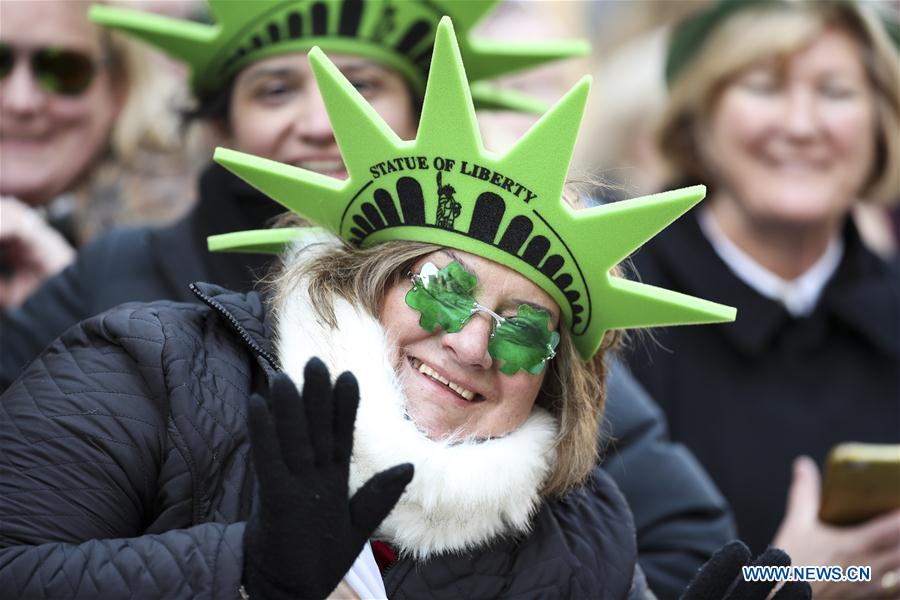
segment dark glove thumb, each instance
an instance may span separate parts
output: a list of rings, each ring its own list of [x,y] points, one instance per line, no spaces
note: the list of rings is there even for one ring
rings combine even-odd
[[[350,500],[350,515],[355,531],[360,535],[363,542],[369,538],[378,526],[387,516],[396,504],[408,484],[413,479],[414,467],[409,463],[404,463],[376,474],[363,485]]]
[[[751,555],[747,546],[742,542],[737,540],[727,544],[715,552],[711,558],[703,565],[681,597],[681,600],[718,600],[724,598],[735,579],[741,573],[741,567],[748,563]]]
[[[734,600],[765,600],[771,591],[776,586],[777,581],[773,580],[769,581],[746,581],[741,575],[730,598]],[[791,561],[789,556],[783,551],[777,548],[770,547],[755,559],[752,564],[754,566],[789,566]]]

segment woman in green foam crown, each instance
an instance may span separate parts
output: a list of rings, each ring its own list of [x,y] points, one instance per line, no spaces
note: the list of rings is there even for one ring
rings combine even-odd
[[[735,309],[612,276],[616,263],[703,197],[700,186],[576,212],[562,200],[563,186],[589,85],[582,81],[502,158],[484,151],[453,28],[447,18],[439,28],[416,139],[403,142],[320,49],[309,56],[341,149],[347,180],[222,148],[216,160],[318,227],[241,232],[209,239],[212,249],[282,251],[283,266],[266,300],[203,283],[193,286],[204,305],[162,303],[125,305],[68,331],[3,395],[0,428],[0,513],[4,522],[0,583],[19,596],[129,596],[144,590],[161,597],[323,598],[341,584],[360,597],[650,598],[640,579],[630,512],[612,482],[596,467],[597,427],[602,412],[603,358],[614,330],[658,324],[714,322],[733,319]],[[751,586],[738,578],[749,551],[739,544],[726,546],[698,576],[685,599],[767,596],[774,583]],[[502,183],[466,175],[476,163],[532,192],[528,203]],[[808,598],[808,585],[791,582],[779,591],[777,598]],[[401,158],[405,169],[376,176],[369,167]],[[785,564],[786,555],[771,549],[756,562]],[[459,210],[443,210],[451,196]]]

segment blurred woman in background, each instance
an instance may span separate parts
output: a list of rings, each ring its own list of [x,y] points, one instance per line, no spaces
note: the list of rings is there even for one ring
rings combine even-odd
[[[119,179],[143,148],[162,150],[170,140],[165,120],[160,118],[157,90],[169,83],[144,50],[88,21],[89,2],[5,2],[0,27],[0,171],[0,205],[3,214],[0,242],[4,272],[0,278],[0,307],[7,309],[19,305],[45,278],[64,268],[74,257],[74,249],[111,224],[133,218],[146,218],[159,210],[153,197],[154,186],[147,180],[124,201],[116,189],[128,183]]]
[[[900,61],[881,21],[864,6],[850,2],[717,2],[678,26],[670,42],[667,69],[671,95],[661,131],[661,146],[678,184],[699,181],[711,186],[707,205],[669,229],[633,258],[640,279],[737,306],[742,316],[736,323],[709,328],[660,330],[658,339],[665,352],[635,348],[628,359],[635,373],[667,412],[674,436],[696,452],[735,509],[740,534],[758,550],[773,540],[783,516],[793,460],[805,454],[821,464],[831,446],[843,441],[898,443],[900,434],[900,270],[876,257],[861,241],[849,214],[858,202],[897,201],[900,176]],[[875,570],[872,584],[831,589],[842,598],[881,593],[880,578],[900,568],[900,515],[895,513],[855,528],[837,530],[818,522],[818,474],[811,460],[796,461],[790,508],[775,543],[790,551],[797,564],[869,564]],[[895,580],[886,576],[887,594],[896,594]]]

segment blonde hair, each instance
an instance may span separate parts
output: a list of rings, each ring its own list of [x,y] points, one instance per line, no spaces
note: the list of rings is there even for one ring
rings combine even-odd
[[[171,105],[171,99],[177,95],[180,84],[174,74],[165,71],[161,56],[147,45],[134,40],[126,35],[100,27],[103,45],[109,62],[110,79],[115,90],[123,99],[123,105],[110,133],[110,147],[115,157],[127,162],[135,159],[141,150],[168,152],[176,150],[182,142],[177,112]],[[101,4],[128,5],[120,1],[100,0]]]
[[[828,27],[835,26],[851,34],[859,42],[864,58],[864,66],[875,100],[877,124],[876,156],[870,177],[860,192],[861,198],[885,201],[896,201],[900,184],[900,124],[900,59],[879,18],[866,8],[855,3],[820,0],[806,2],[760,3],[737,12],[717,27],[671,85],[669,101],[658,132],[660,148],[671,169],[670,178],[709,182],[714,180],[703,159],[699,132],[704,121],[714,108],[720,93],[733,77],[755,62],[774,57],[784,58],[801,49]],[[760,31],[765,32],[765,44],[760,43]]]
[[[374,318],[378,318],[382,301],[388,288],[400,282],[419,258],[441,249],[434,245],[405,241],[392,241],[361,249],[344,244],[323,250],[309,261],[287,260],[269,281],[272,306],[284,306],[285,297],[304,284],[320,317],[329,327],[338,328],[332,302],[337,296],[363,309]],[[614,332],[607,336],[601,349],[590,361],[584,362],[580,357],[566,328],[561,326],[556,357],[550,363],[536,403],[546,409],[558,419],[560,429],[556,440],[557,454],[556,463],[542,490],[544,494],[560,494],[582,483],[597,463],[598,430],[605,400],[605,373],[602,364],[604,354],[619,338]]]

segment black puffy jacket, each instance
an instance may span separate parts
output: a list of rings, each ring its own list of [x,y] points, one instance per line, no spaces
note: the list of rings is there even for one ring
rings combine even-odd
[[[235,598],[241,581],[243,521],[250,513],[255,484],[248,452],[246,401],[252,391],[264,389],[276,366],[259,296],[238,294],[202,284],[194,288],[205,304],[128,304],[77,325],[52,344],[0,398],[0,591],[17,598],[74,597],[99,598]],[[544,504],[535,519],[533,532],[525,539],[505,539],[474,553],[436,558],[423,563],[400,561],[385,574],[385,585],[391,598],[627,598],[635,572],[636,547],[630,513],[615,485],[597,468],[587,489]]]

